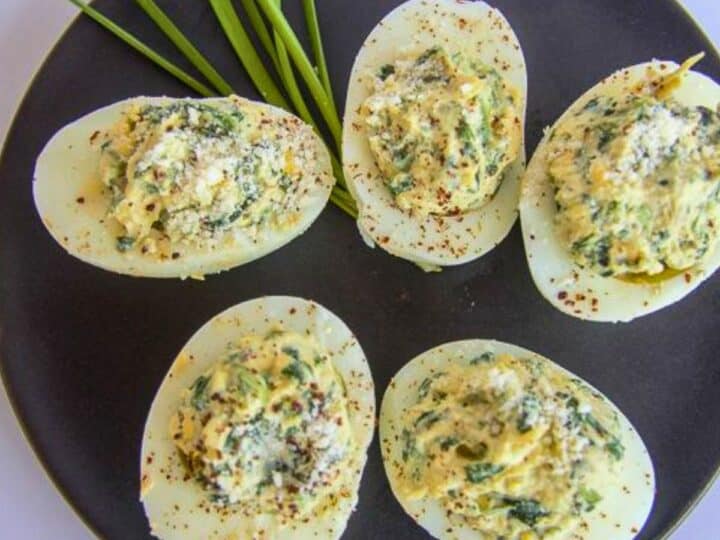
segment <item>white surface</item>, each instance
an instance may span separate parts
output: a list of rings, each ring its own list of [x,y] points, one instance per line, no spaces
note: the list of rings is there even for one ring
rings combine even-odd
[[[71,540],[93,538],[51,485],[23,437],[7,401],[4,391],[0,389],[0,469],[2,476],[0,483],[0,537],[19,540],[52,538],[56,540]],[[56,40],[76,11],[68,2],[61,0],[0,0],[0,117],[0,141],[4,139],[15,109],[31,78],[49,49]],[[673,536],[671,540],[694,540],[715,538],[720,530],[720,483],[717,483]],[[720,44],[720,3],[715,0],[685,0],[689,9],[704,26],[708,34],[716,44]]]

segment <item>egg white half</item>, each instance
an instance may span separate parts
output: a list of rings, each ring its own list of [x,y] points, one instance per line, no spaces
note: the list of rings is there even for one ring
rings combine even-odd
[[[670,279],[650,284],[625,282],[615,278],[602,277],[588,269],[579,268],[555,232],[554,219],[556,212],[553,187],[547,174],[548,162],[549,133],[595,96],[628,94],[630,88],[640,84],[651,84],[659,79],[658,75],[668,75],[680,66],[672,62],[655,60],[617,71],[588,91],[571,106],[545,134],[530,162],[524,177],[520,205],[520,214],[526,254],[533,279],[540,292],[552,305],[569,315],[592,321],[625,322],[661,309],[685,297],[716,271],[720,264],[720,250],[717,246],[696,266]],[[705,106],[713,110],[720,102],[720,86],[707,76],[690,70],[679,89],[671,95],[685,106]]]
[[[357,502],[359,485],[366,459],[367,449],[373,437],[375,421],[375,400],[373,380],[367,361],[358,341],[341,319],[317,303],[299,298],[279,296],[270,296],[245,302],[230,308],[214,317],[196,332],[178,354],[155,397],[149,413],[143,436],[141,458],[141,497],[153,534],[164,540],[202,538],[207,540],[332,539],[341,535]],[[225,354],[227,344],[244,335],[262,335],[278,329],[304,334],[311,334],[328,354],[334,366],[346,384],[351,427],[357,446],[351,462],[352,471],[347,488],[348,497],[342,498],[334,510],[319,518],[282,528],[271,515],[260,515],[252,520],[230,507],[222,512],[202,510],[199,505],[207,501],[207,493],[192,479],[183,479],[185,474],[169,432],[170,419],[178,408],[183,390],[187,388]]]
[[[133,251],[122,253],[116,249],[116,236],[122,234],[121,227],[106,218],[109,200],[98,174],[100,150],[89,142],[94,132],[108,129],[120,119],[124,109],[134,102],[160,105],[172,103],[176,99],[164,97],[137,97],[115,103],[88,114],[61,129],[47,144],[37,160],[34,176],[33,193],[36,207],[43,223],[55,240],[70,254],[85,262],[104,269],[128,275],[161,278],[197,276],[219,272],[251,261],[278,249],[304,232],[318,216],[328,201],[334,182],[328,151],[321,139],[307,125],[307,135],[317,146],[318,160],[306,174],[319,179],[308,183],[308,189],[295,202],[300,217],[293,227],[286,230],[275,230],[270,227],[260,228],[256,235],[243,230],[233,231],[233,238],[213,251],[178,245],[179,258],[162,260]],[[270,118],[281,120],[292,115],[269,105],[240,98],[242,106],[262,108]],[[224,98],[210,98],[197,101],[211,104],[224,102]]]
[[[417,402],[418,387],[425,379],[453,361],[465,365],[485,352],[541,360],[547,368],[570,378],[580,378],[538,354],[517,346],[497,341],[476,339],[444,344],[425,352],[408,362],[391,380],[382,401],[379,419],[379,435],[383,460],[392,491],[404,509],[418,524],[435,537],[445,540],[483,540],[483,535],[467,526],[460,526],[448,518],[446,511],[436,499],[426,498],[415,500],[407,500],[397,488],[399,481],[397,475],[402,458],[401,432],[407,410]],[[603,499],[592,512],[583,517],[588,527],[572,538],[578,540],[622,540],[634,538],[645,522],[650,512],[655,494],[655,479],[653,466],[648,452],[640,436],[627,418],[603,394],[584,381],[592,390],[604,398],[604,404],[617,414],[620,426],[619,438],[626,449],[617,479],[606,478],[602,488]]]
[[[381,176],[369,147],[359,110],[361,105],[370,95],[372,78],[383,65],[394,62],[400,53],[419,53],[438,44],[451,53],[462,52],[493,67],[517,89],[522,97],[521,116],[524,126],[527,86],[525,62],[520,44],[509,23],[499,11],[480,1],[434,0],[411,0],[402,4],[382,19],[366,39],[357,56],[351,74],[345,108],[343,139],[343,165],[348,186],[359,207],[358,226],[362,235],[370,245],[376,244],[392,254],[428,267],[456,265],[476,259],[499,244],[508,233],[516,219],[521,177],[525,163],[524,142],[519,158],[506,168],[500,188],[491,201],[479,209],[454,217],[440,217],[414,218],[397,207]]]

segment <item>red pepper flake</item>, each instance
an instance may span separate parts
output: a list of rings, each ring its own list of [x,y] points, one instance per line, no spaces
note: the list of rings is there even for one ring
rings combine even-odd
[[[687,272],[684,274],[684,278],[686,283],[690,283],[692,279],[692,275],[689,273]]]
[[[295,307],[294,307],[290,309],[289,312],[292,315],[294,315],[296,312],[297,311]]]
[[[584,301],[586,298],[586,296],[582,294],[576,294],[575,299],[578,301]]]
[[[176,252],[173,252],[171,256],[173,260],[178,259],[180,257],[180,253]]]
[[[76,202],[79,204],[83,204],[85,202],[85,198],[81,196],[76,199]]]
[[[559,300],[564,300],[567,298],[568,294],[566,291],[560,291],[557,296]]]
[[[592,298],[591,303],[592,306],[594,307],[598,305],[599,301],[597,298]]]

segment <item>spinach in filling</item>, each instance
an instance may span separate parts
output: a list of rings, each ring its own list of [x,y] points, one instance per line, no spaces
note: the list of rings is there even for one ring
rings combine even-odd
[[[557,230],[577,264],[604,276],[655,275],[686,270],[698,264],[717,244],[720,210],[720,115],[704,107],[686,107],[672,99],[662,100],[647,96],[628,96],[622,100],[606,97],[596,97],[590,100],[566,124],[557,129],[551,142],[548,172],[555,190]]]
[[[416,57],[406,58],[382,67],[375,76],[375,88],[362,107],[369,144],[377,165],[390,192],[401,209],[421,215],[452,215],[478,208],[492,198],[499,187],[504,169],[518,157],[520,147],[522,98],[496,70],[462,54],[449,55],[442,47],[433,47]]]

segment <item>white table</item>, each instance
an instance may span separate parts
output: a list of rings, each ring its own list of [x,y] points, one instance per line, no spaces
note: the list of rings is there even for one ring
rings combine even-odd
[[[91,534],[55,490],[21,434],[4,392],[0,388],[0,469],[2,476],[0,483],[0,536],[9,539],[43,539],[70,540],[93,538]],[[65,0],[0,0],[0,117],[0,141],[4,140],[10,121],[30,79],[50,48],[77,11]],[[671,540],[692,540],[717,538],[720,530],[720,482],[718,482],[673,536]],[[720,3],[716,0],[684,0],[687,7],[703,25],[716,44],[720,44]]]

